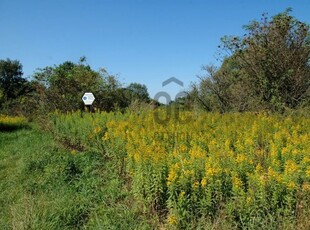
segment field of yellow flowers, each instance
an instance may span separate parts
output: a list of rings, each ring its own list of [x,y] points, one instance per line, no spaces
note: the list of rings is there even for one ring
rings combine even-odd
[[[15,117],[5,115],[1,115],[0,113],[0,131],[3,130],[12,130],[17,129],[26,125],[27,121],[28,120],[24,117],[17,116]]]
[[[277,224],[285,218],[291,222],[298,221],[299,216],[306,215],[310,210],[310,119],[302,116],[292,116],[245,113],[218,114],[212,113],[181,112],[179,117],[169,119],[165,122],[157,122],[154,115],[154,111],[139,113],[84,113],[80,112],[51,115],[53,131],[56,136],[72,146],[93,150],[110,158],[117,159],[118,164],[115,168],[130,178],[132,189],[137,198],[157,213],[165,217],[165,222],[168,226],[187,227],[189,223],[197,223],[202,219],[210,221],[214,220],[220,215],[229,220],[238,227],[246,228],[271,223]],[[165,117],[165,110],[155,112]]]

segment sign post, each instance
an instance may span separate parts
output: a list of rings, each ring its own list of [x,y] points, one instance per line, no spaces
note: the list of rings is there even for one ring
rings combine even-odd
[[[91,106],[93,103],[95,99],[94,95],[92,94],[94,93],[89,92],[85,92],[82,98],[82,99],[85,105],[88,109],[90,112],[91,110]]]

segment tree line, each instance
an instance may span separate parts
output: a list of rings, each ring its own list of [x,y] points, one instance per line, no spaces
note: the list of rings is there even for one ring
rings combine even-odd
[[[244,27],[246,33],[242,36],[224,36],[221,40],[221,45],[218,47],[223,61],[220,67],[209,65],[202,66],[205,74],[199,77],[198,82],[193,83],[185,98],[180,98],[174,103],[188,109],[199,108],[209,111],[227,112],[232,111],[253,111],[266,110],[282,112],[287,109],[310,108],[310,40],[309,25],[291,16],[291,8],[271,17],[264,13],[259,21],[255,20]],[[82,57],[78,63],[67,61],[57,66],[50,66],[36,71],[30,80],[23,79],[22,64],[17,60],[0,60],[0,108],[1,112],[30,114],[37,113],[44,113],[55,110],[67,111],[83,109],[81,98],[84,92],[90,91],[97,96],[93,106],[106,111],[123,110],[136,103],[157,104],[149,96],[146,85],[136,83],[132,83],[125,87],[119,82],[115,76],[111,75],[103,68],[96,72],[86,63],[86,58]]]
[[[206,65],[202,67],[206,74],[199,77],[199,82],[193,85],[187,100],[197,103],[206,110],[223,112],[234,111],[248,111],[267,110],[283,112],[287,109],[296,109],[310,106],[310,41],[309,24],[302,22],[291,16],[291,8],[270,18],[267,14],[263,14],[260,21],[255,20],[244,27],[246,33],[242,36],[226,36],[221,39],[223,43],[219,46],[223,59],[222,65],[219,68],[213,65]]]
[[[106,111],[121,110],[127,108],[131,104],[136,102],[143,103],[152,103],[146,86],[138,83],[132,83],[125,87],[120,83],[116,76],[109,74],[106,70],[102,68],[98,71],[94,71],[86,62],[86,57],[81,57],[78,63],[67,61],[57,66],[51,66],[40,69],[35,72],[30,81],[23,78],[22,65],[19,61],[10,59],[0,60],[0,105],[3,112],[14,114],[20,114],[47,113],[56,110],[64,112],[84,109],[84,105],[81,98],[85,92],[93,92],[96,98],[93,107]]]

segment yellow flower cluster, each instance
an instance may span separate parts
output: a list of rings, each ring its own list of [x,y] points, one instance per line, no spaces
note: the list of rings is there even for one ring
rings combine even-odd
[[[25,117],[21,117],[21,116],[14,117],[3,115],[0,114],[0,130],[3,129],[5,129],[18,128],[26,125],[27,121]]]
[[[206,113],[190,115],[191,119],[187,124],[176,119],[171,119],[164,124],[156,122],[151,112],[141,115],[131,114],[121,121],[111,121],[107,123],[109,140],[112,147],[122,139],[127,156],[128,167],[133,173],[133,185],[142,196],[147,197],[149,201],[160,200],[165,194],[158,192],[167,190],[171,210],[180,210],[181,203],[179,194],[186,192],[189,197],[196,197],[192,202],[197,202],[197,196],[201,199],[210,199],[208,194],[217,192],[223,195],[232,193],[236,196],[244,196],[246,202],[257,200],[260,193],[256,193],[257,190],[262,191],[263,197],[270,193],[296,190],[300,187],[306,191],[310,180],[309,176],[310,158],[309,130],[310,124],[309,119],[301,117],[283,117],[261,114],[257,115],[249,113],[241,114],[227,114],[223,115]],[[191,209],[188,205],[185,209]],[[104,141],[108,140],[105,135]]]
[[[277,210],[277,205],[285,202],[277,199],[294,200],[296,191],[310,194],[310,121],[307,117],[297,116],[293,117],[287,116],[245,113],[236,113],[228,114],[181,112],[178,118],[173,117],[165,122],[158,122],[153,111],[137,114],[133,113],[117,114],[111,114],[103,113],[92,115],[100,120],[93,122],[94,118],[81,118],[84,129],[88,129],[91,135],[100,135],[100,139],[93,137],[92,142],[99,141],[105,147],[105,151],[109,151],[124,162],[128,173],[132,178],[132,184],[135,194],[150,204],[161,202],[164,208],[168,207],[171,214],[168,219],[169,224],[177,224],[184,213],[195,213],[200,210],[198,215],[215,212],[214,204],[224,202],[238,202],[236,207],[248,207],[255,208],[254,201],[258,209],[262,204],[271,206],[265,210]],[[71,126],[60,124],[64,127],[74,129],[74,124],[79,122],[76,114]],[[165,118],[165,110],[156,110],[161,116]],[[271,197],[276,200],[268,202]],[[99,146],[98,142],[92,146]],[[79,138],[83,140],[82,133]],[[98,125],[102,124],[104,128]]]

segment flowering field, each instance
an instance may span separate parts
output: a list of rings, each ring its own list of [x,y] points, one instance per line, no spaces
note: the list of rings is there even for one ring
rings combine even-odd
[[[22,117],[14,117],[3,115],[0,114],[0,131],[3,130],[11,130],[26,126],[27,121],[26,118]]]
[[[289,223],[309,226],[309,221],[305,223],[304,217],[310,212],[310,119],[302,116],[286,116],[248,113],[236,113],[228,114],[181,112],[179,118],[173,118],[158,123],[153,111],[138,114],[130,113],[86,113],[76,112],[65,114],[51,114],[52,128],[55,135],[74,149],[87,149],[103,154],[109,159],[114,159],[116,163],[115,168],[120,174],[129,178],[131,188],[137,199],[158,214],[164,217],[164,221],[167,226],[185,227],[194,226],[202,221],[211,223],[222,217],[234,227],[250,228],[254,226],[278,228],[285,219]],[[165,116],[165,111],[159,111],[160,115]]]

